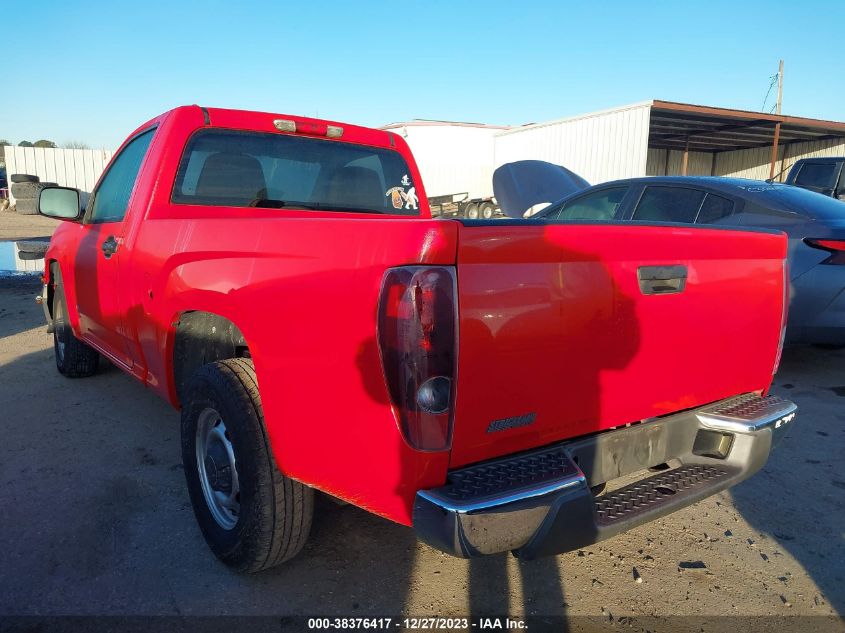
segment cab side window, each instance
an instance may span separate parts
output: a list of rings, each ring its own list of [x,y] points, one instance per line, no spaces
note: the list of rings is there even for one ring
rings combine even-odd
[[[562,207],[548,216],[548,219],[609,221],[614,219],[618,208],[628,191],[628,187],[613,187],[593,192],[565,203]]]
[[[154,130],[150,130],[139,135],[131,141],[114,160],[93,194],[86,223],[96,223],[119,222],[123,220],[143,160],[154,134]]]

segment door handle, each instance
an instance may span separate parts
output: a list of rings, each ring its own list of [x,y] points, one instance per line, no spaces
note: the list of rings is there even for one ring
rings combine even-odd
[[[668,265],[664,266],[640,266],[637,273],[640,289],[642,293],[647,295],[680,293],[684,290],[687,278],[687,267],[682,265]]]
[[[118,248],[118,243],[114,236],[109,236],[101,243],[101,249],[105,258],[110,259],[116,252]]]

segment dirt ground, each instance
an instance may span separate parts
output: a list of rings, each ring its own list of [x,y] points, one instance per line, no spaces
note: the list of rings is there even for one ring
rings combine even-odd
[[[418,542],[410,529],[382,520],[351,506],[319,502],[311,540],[301,555],[277,569],[254,576],[239,576],[218,563],[205,545],[191,511],[180,461],[178,413],[108,363],[92,379],[68,380],[56,373],[50,336],[46,333],[41,308],[33,302],[39,283],[30,277],[0,279],[0,516],[0,615],[49,614],[274,615],[435,615],[596,616],[616,624],[631,616],[710,615],[828,615],[845,613],[845,368],[845,352],[805,347],[787,348],[773,391],[799,403],[799,417],[762,472],[734,488],[669,517],[581,551],[527,563],[503,555],[468,561],[450,558]],[[0,214],[0,237],[30,237],[49,234],[48,224],[3,226],[9,219]]]
[[[55,228],[62,221],[49,218],[39,215],[24,216],[7,209],[0,210],[0,240],[18,240],[51,235]]]

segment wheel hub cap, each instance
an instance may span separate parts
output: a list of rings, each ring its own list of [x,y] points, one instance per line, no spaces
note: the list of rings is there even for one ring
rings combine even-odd
[[[236,458],[228,429],[219,413],[214,408],[207,408],[199,414],[196,433],[196,460],[199,480],[208,509],[214,519],[223,529],[232,530],[237,523],[240,510],[240,492]]]

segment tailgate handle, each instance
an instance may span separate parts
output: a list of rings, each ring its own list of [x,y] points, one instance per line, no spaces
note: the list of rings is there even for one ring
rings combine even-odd
[[[682,265],[669,265],[665,266],[642,266],[638,268],[637,275],[641,292],[646,295],[679,293],[683,291],[685,287],[687,276],[687,267]]]

